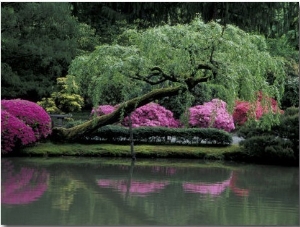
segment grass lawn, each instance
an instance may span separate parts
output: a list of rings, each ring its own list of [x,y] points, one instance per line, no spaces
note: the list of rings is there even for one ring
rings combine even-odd
[[[200,146],[190,146],[168,145],[135,145],[134,148],[137,158],[198,158],[202,159],[225,160],[232,159],[238,155],[242,154],[241,148],[237,145],[233,145],[224,147]],[[49,142],[45,143],[40,143],[32,147],[24,148],[21,152],[22,155],[27,156],[91,156],[114,157],[131,157],[129,145],[101,144],[56,144]]]

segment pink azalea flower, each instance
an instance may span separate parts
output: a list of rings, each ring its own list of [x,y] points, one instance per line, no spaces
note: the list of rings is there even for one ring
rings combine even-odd
[[[138,108],[131,114],[132,126],[135,127],[147,126],[152,127],[169,127],[174,128],[179,127],[179,121],[177,120],[173,117],[173,113],[162,106],[158,104],[154,103],[149,103],[145,105]],[[127,127],[129,124],[129,118],[127,117],[123,120],[122,124]]]

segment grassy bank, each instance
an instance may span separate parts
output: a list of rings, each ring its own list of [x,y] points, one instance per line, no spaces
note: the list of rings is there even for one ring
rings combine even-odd
[[[225,147],[197,146],[198,147],[190,146],[180,146],[176,145],[172,146],[162,145],[137,145],[134,147],[137,158],[192,158],[202,159],[223,160],[233,160],[242,155],[242,151],[238,145],[233,145]],[[74,156],[107,157],[131,157],[129,145],[101,144],[56,144],[48,142],[46,143],[41,143],[33,147],[28,147],[22,150],[21,154],[25,156],[38,156],[42,157],[47,156]]]

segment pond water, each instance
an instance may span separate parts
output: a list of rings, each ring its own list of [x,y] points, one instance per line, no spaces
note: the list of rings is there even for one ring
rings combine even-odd
[[[142,160],[138,159],[134,163],[129,159],[95,158],[2,158],[1,185],[1,225],[143,225],[299,225],[299,168],[274,166],[239,164],[224,162],[208,162],[197,160],[158,160],[154,159]]]

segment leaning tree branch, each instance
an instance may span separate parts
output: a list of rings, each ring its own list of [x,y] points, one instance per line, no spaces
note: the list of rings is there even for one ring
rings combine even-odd
[[[186,90],[186,88],[182,86],[175,86],[177,87],[163,88],[154,90],[146,94],[136,98],[130,100],[123,103],[113,112],[109,114],[101,116],[96,117],[80,125],[70,128],[66,129],[61,127],[57,127],[53,128],[51,138],[55,141],[66,142],[75,141],[80,138],[86,135],[89,135],[94,132],[99,128],[105,125],[112,124],[119,121],[124,112],[124,117],[135,109],[157,99],[163,98],[164,97],[178,95],[180,91]]]

